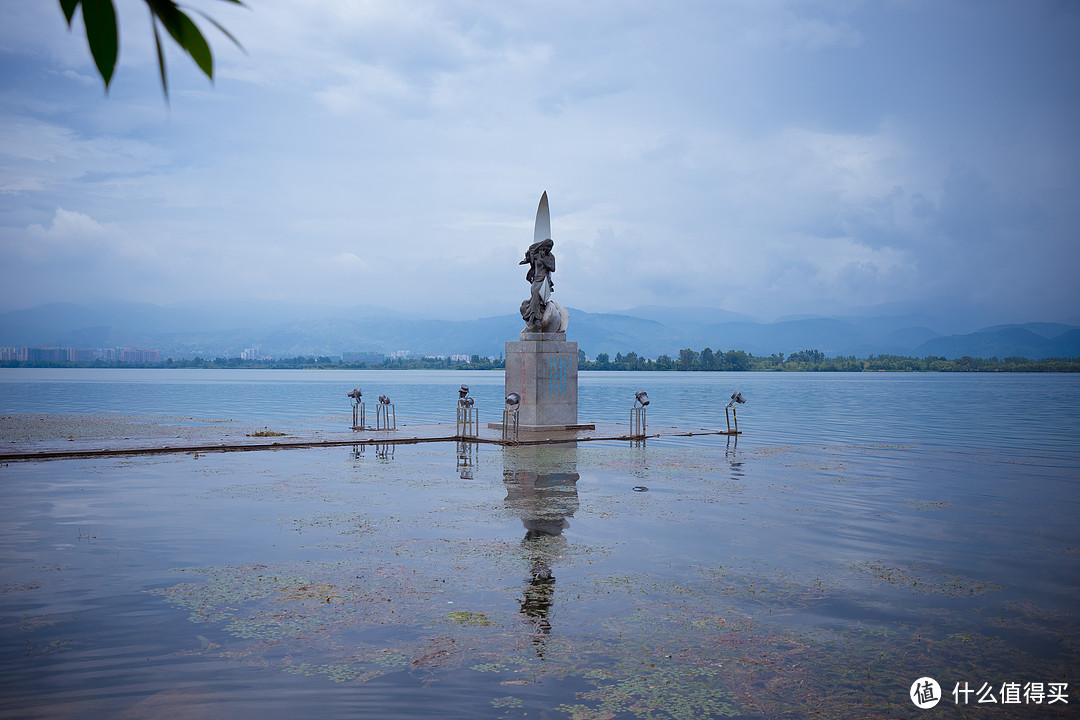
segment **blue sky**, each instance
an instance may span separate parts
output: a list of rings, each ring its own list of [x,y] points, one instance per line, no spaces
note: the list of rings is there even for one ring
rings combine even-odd
[[[842,313],[882,303],[893,309],[975,308],[999,322],[1076,319],[1080,311],[1080,155],[1077,139],[1080,122],[1080,3],[1036,0],[605,2],[249,0],[247,9],[191,0],[230,30],[247,49],[242,53],[206,22],[200,22],[215,51],[218,73],[211,85],[175,47],[167,48],[171,102],[162,99],[147,12],[139,0],[119,0],[121,60],[108,96],[94,71],[79,21],[69,33],[57,3],[47,0],[6,0],[0,7],[0,310],[106,297],[161,303],[238,298],[393,307],[437,318],[513,313],[528,290],[518,261],[532,238],[532,221],[541,191],[549,193],[557,261],[555,298],[564,305],[599,312],[645,304],[718,307],[767,319],[796,313]]]

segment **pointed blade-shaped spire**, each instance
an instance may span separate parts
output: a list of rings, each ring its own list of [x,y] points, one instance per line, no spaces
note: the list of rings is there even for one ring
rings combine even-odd
[[[547,195],[545,190],[540,200],[535,221],[534,236],[534,243],[540,242],[551,238],[550,221]]]

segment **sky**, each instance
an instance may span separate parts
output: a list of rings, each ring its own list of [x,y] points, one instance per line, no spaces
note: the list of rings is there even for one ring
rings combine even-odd
[[[0,5],[0,310],[108,298],[164,304],[237,299],[389,307],[429,317],[463,319],[515,312],[528,293],[523,258],[542,191],[548,192],[557,263],[554,299],[566,306],[599,313],[644,305],[720,308],[764,319],[793,315],[973,308],[1000,322],[1080,320],[1080,4],[1069,0],[611,0],[528,2],[497,0],[246,0],[246,8],[212,0],[189,1],[230,31],[242,52],[200,15],[192,14],[216,53],[212,84],[174,44],[166,45],[170,100],[162,94],[148,13],[142,0],[117,0],[121,56],[108,93],[93,66],[79,15],[70,32],[56,1],[5,0]]]

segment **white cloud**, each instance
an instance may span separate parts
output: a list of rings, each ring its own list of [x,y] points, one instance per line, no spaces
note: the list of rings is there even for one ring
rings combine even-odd
[[[52,222],[48,228],[37,225],[32,225],[27,228],[28,234],[32,237],[44,238],[55,242],[68,242],[82,238],[103,236],[107,232],[106,228],[89,216],[78,212],[57,208]]]
[[[40,272],[56,265],[63,265],[76,270],[82,267],[111,264],[141,262],[156,257],[157,253],[149,239],[136,237],[124,228],[113,224],[102,224],[87,214],[58,207],[49,225],[32,224],[9,241],[8,253],[26,263],[25,269]]]

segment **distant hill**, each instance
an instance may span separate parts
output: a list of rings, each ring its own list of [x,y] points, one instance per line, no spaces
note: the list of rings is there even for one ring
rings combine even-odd
[[[757,322],[756,318],[742,314],[717,308],[701,307],[672,307],[651,305],[634,307],[614,314],[651,320],[675,327],[686,325],[706,325],[730,322]]]
[[[1008,325],[985,328],[974,333],[935,338],[922,343],[917,349],[917,356],[936,355],[953,359],[964,356],[986,358],[1025,357],[1031,359],[1040,359],[1052,357],[1080,357],[1080,329],[1053,323],[1031,323],[1023,325]]]
[[[166,355],[237,356],[244,348],[258,348],[264,355],[338,355],[347,351],[388,353],[404,349],[419,354],[501,356],[505,341],[516,339],[523,321],[514,313],[472,320],[450,321],[416,318],[385,308],[366,306],[344,307],[251,301],[231,303],[193,303],[164,306],[114,301],[83,305],[56,303],[0,314],[0,346],[52,346],[89,348],[132,347],[158,349]],[[652,358],[664,353],[675,357],[680,349],[744,350],[758,356],[817,349],[830,356],[906,355],[913,356],[1028,357],[1032,359],[1080,356],[1080,327],[1062,323],[1034,323],[990,326],[969,333],[945,333],[957,322],[922,312],[895,315],[831,317],[798,316],[768,323],[719,309],[642,306],[615,313],[592,313],[572,308],[568,337],[589,355],[634,352]]]

